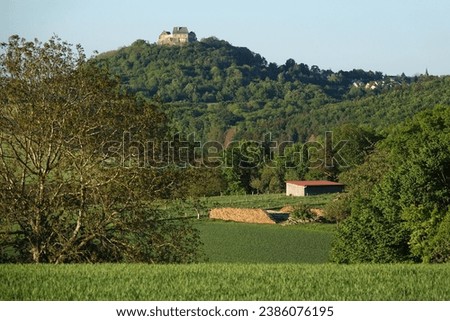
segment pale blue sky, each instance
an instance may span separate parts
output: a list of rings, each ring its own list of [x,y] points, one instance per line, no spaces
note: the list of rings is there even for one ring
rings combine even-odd
[[[260,54],[270,62],[283,63],[289,58],[325,69],[348,70],[355,68],[378,71],[393,75],[405,72],[408,76],[424,72],[426,68],[434,75],[450,74],[450,0],[364,0],[296,0],[260,1],[227,0],[218,2],[198,0],[185,1],[105,0],[0,0],[0,41],[6,41],[10,35],[15,34],[31,39],[47,40],[54,33],[72,43],[80,43],[89,53],[96,49],[100,52],[116,49],[130,44],[137,39],[144,39],[154,43],[162,30],[172,30],[172,26],[186,26],[200,38],[215,36],[237,46],[244,46]]]

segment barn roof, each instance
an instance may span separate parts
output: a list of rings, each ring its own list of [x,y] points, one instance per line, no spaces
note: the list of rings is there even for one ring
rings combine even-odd
[[[312,180],[308,181],[286,181],[286,183],[287,183],[300,186],[344,186],[344,184],[339,183],[330,181],[322,180]]]

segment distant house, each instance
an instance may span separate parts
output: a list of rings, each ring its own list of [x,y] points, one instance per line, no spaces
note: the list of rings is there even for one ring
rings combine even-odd
[[[332,193],[343,192],[344,188],[344,184],[334,182],[330,181],[320,180],[316,180],[312,181],[286,181],[286,195],[291,196],[306,196],[324,194],[328,193]]]

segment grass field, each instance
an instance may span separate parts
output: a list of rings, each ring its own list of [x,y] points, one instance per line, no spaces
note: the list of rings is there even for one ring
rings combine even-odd
[[[450,265],[415,265],[409,264],[387,265],[336,265],[326,264],[335,227],[327,224],[310,224],[290,226],[249,224],[203,220],[193,222],[200,231],[205,255],[209,263],[186,265],[153,265],[141,264],[19,265],[8,264],[0,265],[0,300],[121,300],[144,301],[159,300],[163,301],[230,300],[302,301],[339,300],[450,300]],[[321,207],[334,196],[309,197],[300,199],[278,195],[256,195],[252,196],[231,196],[204,200],[208,207],[244,207],[277,208],[301,201],[313,207]]]
[[[204,244],[203,248],[208,261],[213,263],[327,263],[335,226],[328,224],[318,224],[289,226],[254,224],[202,220],[194,224],[201,232],[201,239]]]
[[[165,300],[284,300],[307,301],[336,300],[450,300],[450,265],[341,265],[321,264],[317,265],[303,264],[207,264],[185,265],[105,264],[96,265],[0,265],[0,300]]]

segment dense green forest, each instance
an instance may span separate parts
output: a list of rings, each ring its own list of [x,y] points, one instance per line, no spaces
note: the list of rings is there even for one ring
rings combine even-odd
[[[399,122],[421,110],[439,103],[450,103],[449,79],[425,75],[413,77],[400,76],[387,76],[380,72],[357,70],[335,72],[308,65],[289,59],[281,66],[268,62],[262,57],[246,48],[235,47],[222,40],[210,38],[181,47],[160,46],[139,40],[127,47],[101,54],[96,58],[100,64],[119,77],[124,89],[137,94],[141,99],[149,99],[163,103],[177,131],[185,133],[195,133],[197,139],[206,140],[228,141],[232,139],[250,139],[261,140],[263,135],[270,131],[276,140],[305,141],[312,135],[317,136],[343,123],[355,123],[381,130],[388,126]]]
[[[225,41],[213,37],[181,47],[158,46],[139,39],[127,47],[101,54],[95,58],[96,63],[119,78],[123,91],[135,94],[141,101],[150,101],[161,106],[170,120],[173,133],[179,133],[191,142],[200,141],[200,147],[212,147],[207,142],[217,142],[213,149],[220,160],[212,164],[204,161],[205,152],[200,162],[190,161],[190,165],[199,165],[192,172],[192,182],[187,182],[186,195],[215,195],[220,194],[282,192],[285,179],[338,179],[339,174],[363,162],[373,149],[377,142],[387,136],[393,127],[423,110],[432,108],[438,104],[450,105],[450,77],[435,77],[427,74],[411,77],[403,75],[389,76],[379,72],[356,70],[335,72],[308,65],[289,59],[282,65],[267,62],[262,56],[242,47],[235,47]],[[339,140],[348,141],[342,148],[332,151]],[[238,147],[232,152],[226,146]],[[274,152],[270,149],[274,143],[277,147]]]
[[[353,263],[362,262],[450,262],[450,108],[446,106],[436,106],[435,108],[421,112],[396,127],[385,140],[379,143],[366,161],[341,175],[341,180],[347,183],[348,193],[328,204],[329,208],[338,207],[341,218],[345,218],[340,226],[333,252],[333,259],[337,262]]]

